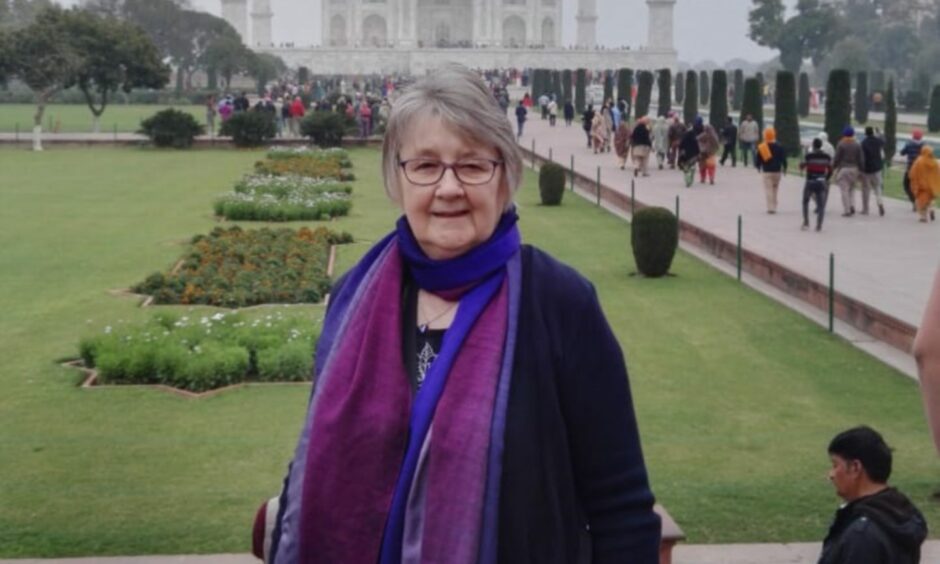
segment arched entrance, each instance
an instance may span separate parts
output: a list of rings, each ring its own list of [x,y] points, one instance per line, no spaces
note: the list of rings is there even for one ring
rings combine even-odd
[[[547,17],[542,21],[541,40],[543,45],[547,47],[555,47],[555,26],[553,20]]]
[[[346,26],[345,19],[340,15],[334,15],[330,22],[330,45],[341,47],[347,45]]]
[[[386,45],[387,41],[387,27],[385,19],[378,15],[373,14],[365,18],[362,25],[362,29],[363,41],[365,45],[378,47]]]
[[[526,25],[524,20],[520,17],[516,15],[512,15],[504,20],[503,25],[503,45],[511,47],[524,47],[526,44]]]

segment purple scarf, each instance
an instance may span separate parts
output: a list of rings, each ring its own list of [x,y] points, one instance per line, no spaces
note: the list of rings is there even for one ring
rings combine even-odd
[[[420,541],[421,561],[463,564],[495,561],[502,443],[518,312],[520,272],[517,215],[506,212],[489,240],[459,258],[435,262],[424,255],[403,218],[396,231],[377,244],[349,274],[341,292],[333,296],[317,350],[317,380],[305,424],[287,480],[276,538],[277,563],[329,562],[398,564],[402,557],[402,539],[407,506],[423,446],[427,447],[426,485]],[[407,267],[420,288],[440,294],[461,297],[456,316],[418,394],[411,391],[402,356],[402,269]]]

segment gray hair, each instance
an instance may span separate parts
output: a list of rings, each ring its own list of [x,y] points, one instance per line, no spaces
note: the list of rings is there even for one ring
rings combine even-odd
[[[504,181],[509,197],[506,206],[511,206],[511,196],[521,184],[523,171],[523,161],[511,124],[480,76],[460,64],[447,64],[408,87],[392,106],[383,143],[383,176],[386,192],[393,201],[400,201],[399,166],[401,146],[411,127],[421,117],[438,117],[475,142],[494,147],[504,162]]]

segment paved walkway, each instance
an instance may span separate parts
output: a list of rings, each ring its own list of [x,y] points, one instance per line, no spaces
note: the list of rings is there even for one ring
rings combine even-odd
[[[673,564],[815,564],[819,558],[820,543],[795,543],[786,544],[677,545],[673,553]],[[223,554],[221,555],[106,557],[99,557],[64,559],[34,559],[0,560],[0,564],[256,564],[260,562],[251,555],[239,554]],[[940,562],[940,540],[931,540],[923,544],[921,562],[926,563]]]
[[[751,167],[730,168],[730,163],[718,169],[715,186],[696,183],[687,190],[678,171],[650,169],[650,178],[636,178],[636,199],[640,202],[674,209],[679,198],[681,219],[732,242],[737,240],[737,216],[743,217],[743,248],[778,262],[824,285],[828,285],[830,252],[835,254],[835,286],[838,291],[891,315],[915,327],[919,325],[940,255],[940,223],[919,224],[907,201],[885,198],[886,217],[878,217],[877,208],[872,201],[872,215],[843,218],[838,188],[831,189],[822,233],[799,230],[802,222],[801,200],[803,179],[795,175],[785,177],[780,188],[778,214],[767,215],[763,190],[759,174]],[[555,161],[567,166],[574,155],[576,171],[592,179],[600,166],[602,184],[629,194],[633,171],[630,164],[625,172],[618,169],[613,153],[595,155],[587,148],[585,135],[577,122],[568,128],[562,124],[554,128],[536,116],[528,121],[520,145],[531,150],[534,139],[537,154],[547,156],[550,150]],[[856,210],[861,210],[860,198],[857,194]]]

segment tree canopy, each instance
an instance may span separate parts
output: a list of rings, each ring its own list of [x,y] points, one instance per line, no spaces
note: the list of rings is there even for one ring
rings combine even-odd
[[[749,37],[757,44],[779,50],[781,63],[785,69],[794,73],[798,73],[804,59],[809,58],[818,63],[830,50],[837,36],[833,32],[837,23],[837,13],[833,7],[818,0],[798,0],[794,17],[786,18],[785,6],[781,0],[752,0],[753,6],[749,14]]]

